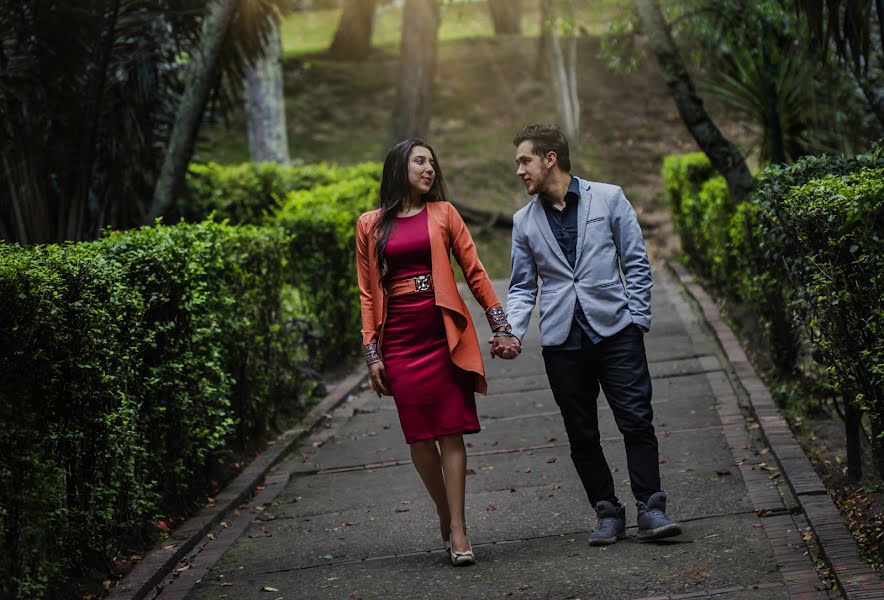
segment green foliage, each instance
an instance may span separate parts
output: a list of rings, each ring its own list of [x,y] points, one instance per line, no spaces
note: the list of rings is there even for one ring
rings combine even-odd
[[[98,242],[34,247],[0,244],[0,418],[0,531],[6,550],[0,557],[0,596],[27,598],[58,597],[67,576],[102,561],[110,538],[143,536],[158,517],[185,511],[207,486],[210,469],[236,448],[266,431],[276,413],[295,403],[304,379],[298,367],[305,360],[280,297],[288,261],[286,234],[274,228],[235,227],[207,222],[193,225],[160,226],[110,235]]]
[[[798,242],[804,249],[804,260],[788,263],[787,268],[793,280],[800,281],[810,319],[808,328],[818,355],[827,366],[838,388],[857,393],[856,405],[871,418],[880,443],[884,444],[884,284],[884,167],[865,169],[845,176],[832,175],[791,188],[782,202],[784,212],[797,233]]]
[[[832,373],[831,385],[851,396],[856,392],[857,406],[869,416],[879,439],[884,431],[884,279],[884,151],[880,147],[867,154],[851,157],[806,157],[790,167],[771,166],[759,175],[754,198],[734,208],[727,200],[727,189],[720,177],[711,176],[711,169],[702,154],[668,158],[664,164],[665,183],[675,223],[681,233],[688,261],[718,289],[748,304],[768,335],[772,358],[784,372],[795,368],[801,334],[814,343],[815,355]]]
[[[357,348],[360,328],[359,302],[355,262],[355,225],[359,215],[375,207],[379,182],[370,177],[350,177],[339,183],[289,193],[279,210],[269,218],[272,224],[283,229],[290,235],[292,260],[288,272],[290,280],[303,300],[307,316],[314,325],[310,339],[310,353],[318,362],[320,368],[341,357],[342,348]]]
[[[381,165],[370,163],[355,166],[193,165],[185,213],[192,220],[206,215],[247,224],[206,221],[112,233],[93,243],[24,247],[0,243],[0,419],[0,535],[9,551],[0,558],[0,597],[55,598],[69,577],[103,562],[106,550],[119,540],[144,538],[158,518],[187,512],[231,450],[244,449],[267,432],[278,414],[297,404],[312,382],[308,375],[354,352],[360,331],[354,255],[355,219],[375,206]]]
[[[105,225],[118,228],[142,225],[172,129],[188,74],[183,63],[199,49],[204,14],[216,3],[209,0],[155,0],[91,0],[84,2],[45,0],[38,3],[3,0],[0,4],[0,44],[4,76],[0,80],[0,155],[7,161],[0,183],[0,228],[4,238],[28,244],[58,241],[96,239]],[[247,69],[264,51],[266,38],[279,13],[290,4],[285,0],[261,0],[235,3],[213,80],[213,109],[228,113],[241,106],[239,96]]]
[[[267,214],[276,211],[288,192],[309,189],[355,178],[372,177],[379,185],[381,169],[379,163],[363,163],[352,166],[343,166],[324,163],[287,167],[271,163],[246,163],[232,165],[222,165],[217,163],[197,164],[190,165],[185,192],[179,203],[180,216],[189,221],[199,221],[212,215],[218,220],[228,219],[232,222],[242,224],[260,224]]]
[[[696,199],[703,184],[715,175],[715,170],[704,153],[697,152],[688,154],[667,156],[664,160],[663,169],[664,186],[673,220],[681,235],[682,244],[686,254],[690,257],[695,253],[699,243],[695,236],[699,233],[696,226],[704,217],[697,213],[697,204]]]
[[[286,290],[285,297],[291,306],[296,306],[306,338],[312,368],[322,369],[358,347],[360,329],[355,264],[355,224],[359,215],[376,207],[381,171],[380,163],[364,163],[352,166],[342,166],[323,163],[289,167],[269,163],[228,165],[211,164],[192,164],[189,175],[187,200],[182,202],[184,216],[192,220],[211,216],[219,220],[227,219],[237,223],[267,223],[288,233],[290,259],[286,266],[285,282],[294,288]]]
[[[774,318],[775,326],[771,337],[781,362],[780,366],[785,368],[795,364],[799,335],[798,329],[810,322],[809,305],[804,299],[803,280],[785,278],[784,267],[789,265],[789,274],[799,272],[810,273],[814,267],[807,257],[807,249],[800,241],[795,225],[783,205],[783,200],[792,188],[830,175],[843,176],[863,169],[884,167],[884,150],[877,146],[871,153],[854,156],[808,156],[787,167],[772,165],[758,175],[758,183],[752,202],[758,206],[758,223],[756,227],[755,273],[764,275],[765,281],[756,287],[754,302]]]

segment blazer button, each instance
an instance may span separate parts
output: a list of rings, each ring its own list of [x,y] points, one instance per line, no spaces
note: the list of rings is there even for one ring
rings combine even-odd
[[[579,278],[575,278],[574,281],[575,283],[579,283],[580,282]]]

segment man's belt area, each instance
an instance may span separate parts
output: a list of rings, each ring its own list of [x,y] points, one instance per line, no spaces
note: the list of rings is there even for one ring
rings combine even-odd
[[[388,297],[417,292],[429,291],[433,289],[432,278],[431,274],[426,274],[392,282],[385,286],[386,292]]]

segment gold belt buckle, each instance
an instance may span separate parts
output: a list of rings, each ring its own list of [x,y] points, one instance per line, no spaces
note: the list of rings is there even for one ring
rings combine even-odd
[[[422,275],[414,277],[415,285],[415,291],[417,292],[426,291],[430,290],[430,275]]]

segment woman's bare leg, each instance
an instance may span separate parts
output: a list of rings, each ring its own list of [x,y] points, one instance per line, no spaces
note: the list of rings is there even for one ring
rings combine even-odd
[[[449,529],[451,518],[439,450],[434,440],[424,440],[410,444],[410,448],[412,461],[433,501],[436,506],[440,521],[440,532],[444,540],[449,539]]]
[[[439,440],[441,451],[441,462],[444,475],[445,489],[451,519],[450,524],[452,550],[464,552],[470,548],[466,534],[465,513],[464,507],[465,501],[466,453],[462,434],[440,437]]]

